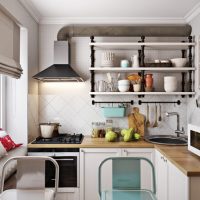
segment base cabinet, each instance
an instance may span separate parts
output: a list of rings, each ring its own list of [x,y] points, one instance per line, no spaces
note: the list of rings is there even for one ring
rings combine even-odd
[[[156,149],[155,156],[156,178],[157,188],[157,199],[160,200],[190,200],[189,195],[189,178],[185,175],[174,165],[164,156],[158,151]]]
[[[85,148],[80,150],[80,200],[97,200],[99,199],[98,190],[98,168],[101,162],[105,159],[109,157],[121,156],[121,150],[119,149],[115,149],[111,148],[107,149],[103,148]],[[107,177],[107,180],[111,180],[111,172],[112,168],[108,165],[104,171],[102,181],[106,179],[103,177]],[[108,182],[103,182],[103,184],[109,187],[111,186],[111,181],[106,181]]]
[[[121,156],[144,157],[150,159],[153,163],[154,161],[154,149],[148,148],[149,149],[143,148],[124,148],[126,149],[118,148],[82,148],[80,152],[80,200],[99,200],[98,191],[98,168],[101,162],[105,159],[109,157]],[[102,185],[107,189],[112,187],[112,169],[111,162],[106,164],[102,171]],[[150,179],[151,174],[148,174],[148,172],[146,172],[146,167],[142,162],[141,167],[142,174],[144,171],[144,175],[141,178],[141,184],[143,188],[143,186],[146,188],[151,188],[151,184]]]
[[[149,159],[154,165],[154,149],[148,148],[125,148],[127,149],[122,149],[122,156],[137,157],[143,157]],[[146,161],[141,161],[141,188],[144,189],[148,189],[152,190],[152,178],[151,169],[148,163],[144,162]]]

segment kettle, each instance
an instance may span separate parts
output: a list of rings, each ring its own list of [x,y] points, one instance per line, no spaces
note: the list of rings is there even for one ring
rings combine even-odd
[[[41,123],[39,124],[40,128],[41,137],[44,138],[50,138],[58,136],[59,132],[58,130],[59,126],[62,126],[58,123],[52,123],[48,122],[50,123]]]

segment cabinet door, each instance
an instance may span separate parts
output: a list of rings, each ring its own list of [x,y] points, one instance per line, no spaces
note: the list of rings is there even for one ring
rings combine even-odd
[[[143,157],[149,159],[154,165],[154,149],[150,148],[125,148],[127,149],[122,149],[122,154],[123,156],[136,157]],[[151,169],[149,165],[149,164],[144,161],[142,161],[141,164],[141,188],[144,189],[152,189],[152,176]]]
[[[82,150],[81,148],[80,159],[80,199],[83,200],[99,200],[98,189],[98,168],[101,162],[105,159],[109,157],[121,156],[121,149],[116,149],[110,148],[104,149],[106,148],[83,148]],[[111,163],[107,163],[109,164],[105,164],[105,166],[102,171],[103,171],[102,176],[102,182],[103,188],[107,188],[107,189],[112,187],[112,170]]]
[[[174,165],[169,161],[167,161],[168,167],[168,200],[188,200],[189,198],[188,194],[189,186],[188,187],[189,182],[189,178],[185,175]]]
[[[156,179],[157,195],[157,199],[160,200],[168,200],[168,172],[167,161],[165,157],[159,152],[156,149],[155,154],[155,161]]]

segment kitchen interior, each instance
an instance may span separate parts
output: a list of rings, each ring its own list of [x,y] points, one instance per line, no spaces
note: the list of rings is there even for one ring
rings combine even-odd
[[[120,182],[116,187],[115,176],[120,176],[122,169],[129,173],[131,159],[141,160],[136,168],[136,189],[144,192],[151,191],[152,197],[139,196],[135,199],[182,200],[199,200],[200,176],[200,128],[199,124],[200,92],[199,72],[200,62],[200,2],[196,0],[187,1],[178,0],[175,6],[172,0],[163,1],[153,0],[147,2],[143,0],[124,2],[120,0],[98,0],[94,3],[90,0],[83,1],[45,0],[0,0],[0,31],[3,36],[0,40],[3,45],[0,49],[0,96],[0,143],[5,147],[4,156],[0,151],[0,173],[2,173],[4,163],[12,157],[19,156],[25,156],[32,159],[45,156],[56,161],[59,168],[59,180],[55,176],[56,171],[50,160],[46,161],[39,176],[35,171],[28,180],[28,186],[22,184],[22,180],[18,180],[20,171],[17,165],[9,165],[4,178],[1,174],[1,186],[4,181],[4,193],[2,187],[0,199],[8,199],[6,191],[36,189],[40,188],[49,190],[57,186],[54,192],[54,199],[59,200],[65,200],[134,199],[130,196],[118,196]],[[14,141],[9,149],[5,144],[5,137]],[[41,161],[37,160],[31,168],[37,170]],[[105,196],[101,196],[101,190],[105,190]],[[49,199],[46,195],[37,199]],[[129,193],[132,188],[130,182],[128,186]],[[29,195],[30,199],[36,199],[34,195]],[[100,166],[102,166],[102,173],[100,177]],[[10,71],[14,66],[17,71]],[[148,166],[146,160],[153,164]],[[22,173],[27,171],[22,168]],[[105,160],[109,162],[103,165]],[[23,197],[16,199],[28,199]]]

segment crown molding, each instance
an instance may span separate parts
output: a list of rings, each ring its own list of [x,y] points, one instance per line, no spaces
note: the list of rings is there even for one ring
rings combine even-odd
[[[184,18],[187,23],[189,23],[196,17],[200,14],[200,2],[195,6],[186,14]]]
[[[40,23],[41,16],[37,10],[31,2],[26,0],[19,0],[19,1],[33,18],[37,23]]]
[[[112,17],[114,18],[107,17],[109,18],[101,17],[95,17],[97,18],[91,17],[76,17],[56,18],[44,17],[46,18],[41,18],[41,19],[39,23],[42,24],[70,24],[74,23],[85,24],[184,24],[186,23],[184,19],[182,18],[144,18],[126,17]]]

